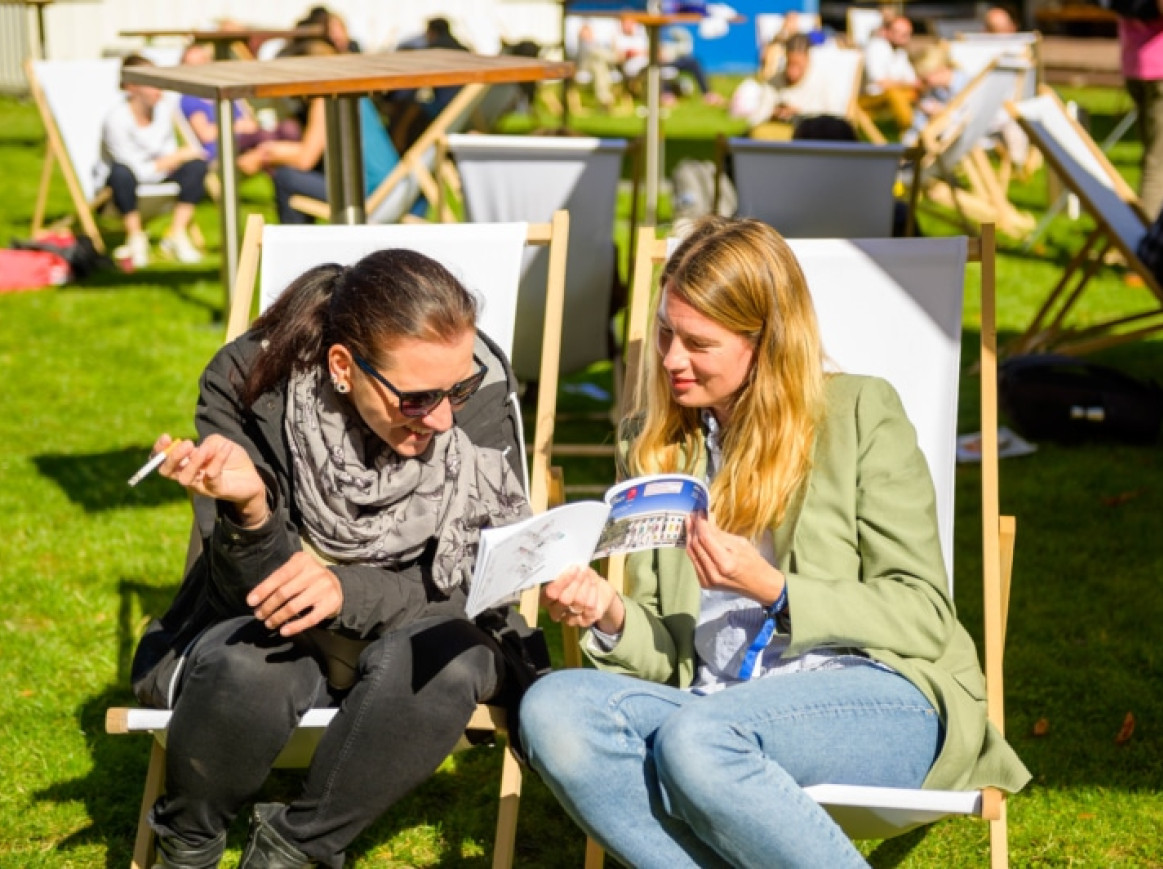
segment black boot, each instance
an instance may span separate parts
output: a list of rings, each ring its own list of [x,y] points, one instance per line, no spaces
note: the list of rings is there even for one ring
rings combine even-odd
[[[226,845],[226,835],[223,831],[214,839],[199,847],[192,847],[173,836],[157,836],[154,869],[214,869],[218,866]]]
[[[288,842],[270,826],[269,819],[283,807],[279,804],[275,803],[255,804],[247,843],[238,869],[306,869],[316,865],[310,858],[296,847]]]

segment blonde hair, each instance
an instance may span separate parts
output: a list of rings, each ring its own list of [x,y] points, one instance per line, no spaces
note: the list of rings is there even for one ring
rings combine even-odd
[[[718,325],[746,338],[756,350],[751,371],[734,399],[730,421],[723,431],[723,462],[711,485],[711,508],[717,524],[727,531],[754,539],[781,519],[810,468],[813,445],[824,402],[822,353],[814,309],[803,273],[785,240],[773,228],[759,221],[709,217],[697,222],[662,270],[660,286]],[[626,457],[629,471],[636,474],[665,471],[692,472],[702,456],[701,409],[679,406],[673,399],[658,349],[646,354],[641,402],[635,421],[636,434]],[[659,294],[651,327],[652,347],[657,348]]]

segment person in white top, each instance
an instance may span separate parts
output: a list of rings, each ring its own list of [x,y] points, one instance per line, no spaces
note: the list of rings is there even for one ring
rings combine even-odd
[[[861,107],[874,112],[888,109],[900,130],[906,130],[912,124],[913,106],[917,98],[918,81],[909,56],[908,48],[913,32],[912,23],[905,16],[896,16],[887,21],[880,32],[869,40],[865,50],[864,93],[861,98]]]
[[[135,268],[148,265],[150,257],[149,239],[145,232],[137,198],[138,184],[174,181],[179,185],[178,203],[174,210],[170,231],[161,243],[162,252],[182,263],[200,262],[203,256],[190,240],[188,232],[195,206],[205,195],[206,153],[197,145],[179,147],[175,133],[176,102],[164,99],[161,89],[131,83],[125,87],[125,98],[114,105],[104,119],[102,130],[102,160],[98,167],[98,184],[111,188],[114,205],[122,215],[126,232],[126,248]],[[152,66],[152,62],[137,54],[124,59],[123,67]]]
[[[796,123],[802,118],[830,113],[832,109],[827,70],[811,63],[809,36],[795,33],[786,43],[784,68],[764,84],[761,98],[749,119],[754,126],[749,135],[754,138],[774,140],[786,140],[791,138]]]

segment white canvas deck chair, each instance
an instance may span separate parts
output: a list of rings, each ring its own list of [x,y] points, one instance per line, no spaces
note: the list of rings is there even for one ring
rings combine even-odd
[[[952,596],[955,455],[965,262],[980,261],[981,327],[978,347],[981,379],[982,475],[984,659],[989,721],[1004,734],[1003,655],[1016,524],[1013,517],[1000,517],[998,483],[994,244],[993,227],[986,224],[979,240],[961,237],[851,240],[799,239],[789,241],[811,288],[827,360],[836,370],[884,377],[894,385],[914,426],[934,479],[941,546],[949,572]],[[979,791],[944,791],[821,784],[806,789],[852,838],[860,839],[890,838],[947,816],[974,816],[990,821],[991,867],[1008,865],[1005,794],[993,788]],[[635,268],[630,311],[630,357],[628,377],[639,378],[642,348],[647,346],[655,270],[675,247],[672,239],[656,239],[653,228],[643,228]],[[601,866],[602,850],[592,841],[587,847],[586,867]],[[622,568],[611,560],[610,582],[622,583]]]
[[[966,227],[988,222],[994,223],[999,231],[1016,238],[1022,238],[1034,228],[1035,220],[1028,214],[1020,211],[1009,201],[1007,192],[1010,174],[1004,167],[1000,172],[994,169],[983,145],[997,121],[1006,101],[1013,99],[1025,82],[1030,68],[1028,61],[1006,57],[995,57],[985,66],[942,112],[930,120],[921,133],[921,143],[926,153],[922,179],[922,189],[928,199],[955,210]],[[959,175],[964,175],[966,185],[962,186]]]
[[[611,305],[617,266],[614,226],[618,186],[628,145],[627,140],[577,137],[454,134],[447,137],[447,146],[460,178],[466,220],[475,223],[521,220],[544,221],[561,208],[570,213],[570,249],[575,253],[566,275],[564,319],[570,326],[562,338],[560,364],[562,374],[577,372],[594,362],[610,358]],[[544,250],[529,250],[523,268],[512,363],[519,380],[536,380],[541,357],[540,328],[545,305],[546,257]]]
[[[439,182],[436,176],[440,163],[438,143],[445,135],[467,129],[488,90],[488,85],[473,83],[464,86],[410,147],[401,155],[397,164],[388,175],[367,198],[365,208],[368,223],[374,224],[399,222],[409,211],[422,193],[431,204],[442,200]],[[301,194],[290,197],[289,204],[297,210],[321,220],[330,220],[330,208],[327,203]],[[451,219],[451,212],[440,215],[443,220]]]
[[[550,287],[544,322],[544,346],[541,376],[547,384],[557,381],[556,339],[560,336],[569,214],[557,212],[550,222],[537,224],[349,226],[264,226],[262,215],[252,215],[248,220],[225,340],[229,341],[243,333],[250,323],[257,277],[259,310],[267,308],[289,282],[309,268],[328,261],[349,265],[374,250],[390,247],[409,247],[437,259],[482,299],[478,324],[507,354],[511,349],[515,306],[522,256],[526,245],[546,246],[550,251]],[[150,808],[164,789],[165,738],[170,710],[111,707],[106,714],[106,731],[112,734],[147,733],[154,737],[139,819],[132,866],[136,869],[149,869],[154,835],[146,820]],[[561,499],[560,481],[550,468],[556,389],[548,389],[539,394],[527,489],[534,513]],[[499,810],[492,866],[512,866],[522,771],[513,755],[506,749],[502,769]],[[320,708],[309,710],[275,765],[296,768],[307,766],[322,733],[337,710]],[[471,719],[468,730],[506,732],[503,708],[481,705]],[[537,624],[538,592],[534,589],[522,596],[520,611],[530,625]]]
[[[725,171],[726,160],[730,158],[738,201],[737,216],[757,218],[777,229],[785,238],[886,238],[892,235],[895,202],[894,189],[903,163],[910,167],[912,182],[908,189],[909,220],[906,234],[910,234],[918,190],[921,150],[902,145],[828,141],[766,141],[747,138],[720,139],[720,175]]]
[[[1007,105],[1007,109],[1020,124],[1068,190],[1073,193],[1096,224],[1024,332],[1006,351],[1015,353],[1047,351],[1082,354],[1136,340],[1163,329],[1163,287],[1135,251],[1151,222],[1139,199],[1091,136],[1070,116],[1061,100],[1047,87],[1035,98]],[[1104,254],[1113,246],[1122,256],[1128,268],[1140,276],[1154,298],[1148,311],[1098,322],[1073,330],[1065,322],[1077,305],[1087,285],[1102,264]]]
[[[46,131],[47,147],[33,214],[31,232],[34,237],[44,229],[45,212],[53,167],[59,162],[77,216],[84,231],[102,253],[106,248],[93,214],[109,200],[109,191],[96,186],[96,169],[100,161],[102,126],[106,114],[120,97],[120,58],[105,58],[96,60],[27,61],[25,67],[30,89]],[[139,184],[137,191],[143,219],[170,206],[176,201],[179,186],[174,182]]]

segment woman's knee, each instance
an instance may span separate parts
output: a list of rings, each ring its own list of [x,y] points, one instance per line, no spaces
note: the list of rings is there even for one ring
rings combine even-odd
[[[314,695],[318,691],[320,672],[318,665],[308,652],[297,647],[293,641],[273,635],[253,619],[245,619],[242,624],[224,623],[213,629],[196,644],[186,664],[187,674],[185,680],[203,677],[225,696],[251,696],[269,689],[306,698]]]
[[[556,778],[567,778],[574,773],[588,775],[593,773],[594,756],[591,749],[597,732],[601,729],[608,710],[608,692],[601,684],[604,674],[592,670],[573,669],[554,672],[536,681],[526,692],[520,705],[520,738],[532,765],[540,771],[550,773]]]
[[[659,727],[654,740],[652,754],[660,783],[665,793],[671,796],[680,795],[697,803],[703,795],[716,800],[724,799],[723,783],[720,779],[731,768],[730,757],[748,749],[741,737],[722,721],[707,713],[707,703],[703,701],[689,704],[676,712]]]

